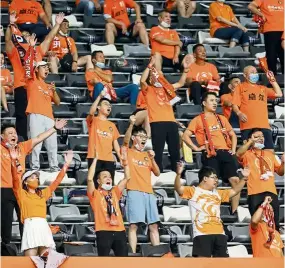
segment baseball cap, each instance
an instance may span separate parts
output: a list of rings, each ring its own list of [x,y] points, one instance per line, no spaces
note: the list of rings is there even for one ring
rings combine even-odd
[[[48,64],[48,63],[44,61],[39,61],[41,62],[37,62],[36,67],[44,66]]]
[[[22,182],[34,174],[35,174],[39,177],[40,176],[40,172],[36,170],[31,170],[26,172],[25,172],[23,176],[22,177]]]

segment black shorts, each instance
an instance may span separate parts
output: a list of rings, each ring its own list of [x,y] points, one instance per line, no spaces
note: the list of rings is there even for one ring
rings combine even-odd
[[[192,256],[195,257],[229,257],[227,249],[227,236],[222,234],[213,234],[211,235],[204,235],[196,236],[193,241],[193,249]]]
[[[274,149],[274,145],[273,141],[272,132],[270,129],[260,128],[260,129],[264,136],[264,149]],[[249,139],[252,131],[252,129],[248,129],[244,130],[241,130],[241,135],[242,141],[247,140]]]
[[[167,57],[162,56],[162,67],[171,67],[175,69],[176,70],[182,70],[181,64],[182,64],[183,59],[185,55],[179,55],[179,62],[175,64],[173,64],[173,59],[165,58]]]
[[[98,187],[97,176],[98,172],[105,170],[110,172],[112,178],[113,184],[114,186],[114,178],[115,174],[116,164],[114,161],[111,161],[97,160],[96,168],[96,172],[95,172],[93,180],[95,185],[96,190]],[[88,158],[88,167],[89,169],[93,162],[93,158]]]
[[[228,152],[230,151],[224,150],[218,150],[216,151],[217,155],[208,159],[207,156],[206,150],[202,152],[202,162],[203,166],[208,166],[213,168],[216,170],[217,176],[223,180],[223,182],[227,183],[229,182],[229,178],[234,177],[238,177],[237,171],[238,167],[238,163],[235,157]]]
[[[109,256],[111,249],[112,249],[115,255],[115,256],[122,257],[127,257],[128,255],[128,249],[126,233],[125,231],[97,231],[96,234],[96,240],[98,252],[98,256]]]
[[[122,29],[118,28],[116,28],[117,32],[117,37],[123,37],[127,36],[132,37],[133,35],[133,29],[135,25],[135,23],[132,23],[127,29],[127,35],[122,33]]]

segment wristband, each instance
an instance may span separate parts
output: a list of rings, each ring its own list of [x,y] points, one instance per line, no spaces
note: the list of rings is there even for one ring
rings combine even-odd
[[[58,129],[54,126],[53,128],[57,131]]]

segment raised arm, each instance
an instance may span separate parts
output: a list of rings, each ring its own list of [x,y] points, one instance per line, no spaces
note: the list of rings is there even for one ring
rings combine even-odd
[[[97,162],[97,157],[98,156],[94,157],[93,161],[90,167],[89,167],[87,179],[87,192],[92,195],[95,189],[94,180],[93,181],[96,168]]]
[[[273,89],[275,93],[275,97],[278,98],[282,97],[283,95],[281,89],[276,80],[273,73],[274,72],[268,71],[266,73],[267,78],[271,84]]]
[[[19,160],[19,152],[15,148],[11,148],[10,151],[10,155],[12,162],[11,169],[12,173],[13,185],[13,191],[15,195],[19,203],[21,199],[22,190],[21,179],[23,172],[22,166],[20,164],[18,158]]]
[[[124,192],[123,191],[126,187],[128,182],[130,179],[130,173],[129,166],[127,163],[124,167],[124,175],[125,175],[123,180],[122,180],[118,183],[118,187],[120,191],[120,192]]]
[[[187,55],[187,57],[186,55],[183,61],[184,72],[182,74],[180,79],[177,83],[173,84],[174,89],[177,89],[183,87],[185,84],[189,70],[190,64],[192,63],[191,61],[191,57]]]
[[[270,196],[266,196],[263,203],[262,203],[253,215],[251,219],[251,227],[253,230],[257,229],[258,225],[261,220],[263,215],[263,211],[266,206],[267,206],[271,203],[272,199]]]
[[[10,23],[11,24],[7,27],[5,35],[5,49],[6,53],[11,53],[13,48],[14,48],[14,45],[12,41],[12,31],[11,27],[18,27],[15,24],[17,20],[16,13],[11,13],[9,17]],[[10,26],[13,25],[15,26]]]
[[[123,146],[129,147],[129,143],[130,141],[133,128],[134,124],[135,126],[136,119],[135,115],[131,115],[129,120],[130,122],[130,124],[125,134],[124,140],[123,142]]]
[[[58,130],[62,129],[63,128],[66,126],[67,122],[67,121],[63,119],[61,120],[56,120],[55,122],[55,126],[44,132],[40,134],[34,138],[32,138],[32,148],[33,148],[38,144],[42,142],[42,141],[46,139],[53,134]]]
[[[245,168],[241,170],[241,172],[243,176],[240,180],[239,183],[234,185],[230,191],[230,196],[229,194],[230,198],[231,198],[235,196],[240,193],[243,188],[244,187],[249,175],[250,175],[250,170],[247,168]]]
[[[102,90],[101,92],[93,103],[91,107],[90,106],[89,114],[93,116],[97,110],[98,105],[101,99],[102,98],[104,97],[106,93],[105,90]]]
[[[155,56],[151,56],[150,61],[147,67],[144,71],[141,76],[140,83],[142,89],[146,88],[148,86],[146,80],[147,82],[147,80],[149,76],[150,70],[154,65],[156,60]]]
[[[174,184],[174,188],[176,191],[180,196],[183,195],[185,187],[181,185],[181,175],[184,169],[184,164],[183,162],[179,162],[178,164],[177,162],[177,167],[176,176]]]

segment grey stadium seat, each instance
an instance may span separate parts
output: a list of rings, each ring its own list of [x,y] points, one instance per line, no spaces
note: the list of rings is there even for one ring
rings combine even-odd
[[[198,115],[202,112],[202,109],[200,105],[182,104],[176,107],[177,111],[176,113],[178,118],[181,119],[191,119]]]
[[[151,53],[151,50],[149,48],[142,44],[134,45],[130,45],[124,44],[123,46],[124,56],[129,57],[127,56],[134,57],[150,57]]]
[[[232,242],[247,243],[251,242],[250,241],[249,228],[249,226],[240,226],[232,225],[234,226],[229,226],[227,227],[230,232],[231,230],[232,236]]]
[[[51,221],[56,222],[75,222],[73,223],[83,222],[87,220],[87,215],[81,215],[79,210],[77,206],[76,205],[68,204],[62,204],[60,205],[51,205],[50,208]]]
[[[190,235],[183,234],[180,227],[178,226],[171,226],[169,227],[172,232],[176,233],[177,237],[177,242],[182,243],[189,242],[190,240]],[[160,241],[166,243],[170,242],[171,238],[169,234],[162,234],[164,235],[160,235]]]
[[[72,118],[76,116],[76,112],[75,111],[71,111],[69,106],[66,104],[60,104],[59,106],[53,105],[53,113],[55,118]]]
[[[244,52],[241,46],[236,46],[232,48],[220,46],[218,47],[219,53],[219,57],[222,58],[224,57],[235,58],[249,57],[250,56],[250,52]]]
[[[64,254],[68,256],[98,256],[98,254],[95,248],[92,244],[76,245],[64,244]]]
[[[137,108],[133,105],[127,104],[114,104],[113,106],[112,104],[111,117],[114,118],[119,118],[128,119],[135,110]]]
[[[168,198],[167,192],[163,189],[156,189],[155,188],[154,193],[157,194],[163,198],[163,201],[164,205],[171,205],[175,204],[175,198],[169,197]]]
[[[192,257],[193,246],[192,245],[178,244],[178,250],[179,256],[183,258],[188,257]]]
[[[181,29],[193,28],[198,29],[204,29],[209,27],[209,24],[204,22],[202,18],[197,16],[193,16],[189,18],[185,18],[178,16],[178,27]]]
[[[91,106],[90,104],[86,105],[78,104],[76,106],[76,113],[78,118],[86,118],[89,113]]]
[[[95,242],[96,236],[94,228],[94,226],[88,225],[75,225],[75,231],[77,238],[78,241],[93,242]]]
[[[69,148],[76,151],[87,151],[88,143],[88,137],[81,137],[71,136],[73,137],[69,137]]]

